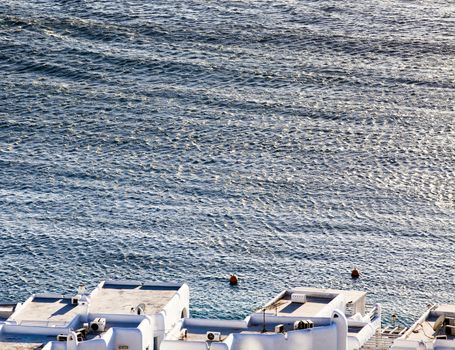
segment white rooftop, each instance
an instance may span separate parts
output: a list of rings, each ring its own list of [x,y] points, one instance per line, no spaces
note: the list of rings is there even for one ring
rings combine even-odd
[[[91,294],[90,299],[89,312],[95,314],[130,314],[134,308],[141,304],[145,306],[143,311],[147,314],[153,314],[161,311],[177,292],[181,285],[167,284],[146,284],[131,282],[105,282]],[[8,319],[10,321],[15,321],[19,324],[27,323],[31,325],[38,322],[46,322],[50,325],[64,325],[74,319],[75,316],[82,312],[83,308],[81,305],[77,305],[72,304],[71,297],[61,295],[48,293],[50,294],[36,294]]]
[[[66,341],[57,341],[57,336],[67,336],[72,331],[80,330],[77,337],[81,337],[81,344],[104,336],[115,337],[123,329],[137,329],[140,333],[134,333],[129,340],[125,338],[126,344],[134,338],[147,336],[143,334],[144,327],[150,327],[150,322],[159,326],[163,337],[166,324],[172,325],[179,320],[182,314],[188,310],[189,296],[189,291],[187,286],[183,284],[167,283],[144,283],[136,281],[109,281],[100,283],[89,295],[82,291],[72,296],[66,296],[54,293],[47,293],[32,295],[24,304],[10,305],[4,304],[0,309],[0,350],[29,350],[42,349],[46,344],[55,343],[56,349],[65,349]],[[92,329],[90,325],[95,319],[103,325]],[[54,350],[53,344],[50,349],[48,344],[45,348]],[[104,350],[97,345],[94,349]],[[147,340],[151,342],[149,334]],[[141,326],[143,322],[147,324]]]
[[[89,312],[96,314],[126,314],[130,313],[132,308],[135,308],[142,303],[145,307],[143,311],[147,314],[153,314],[161,311],[177,292],[181,285],[147,284],[131,284],[109,283],[104,283],[101,289],[91,297]]]
[[[71,298],[55,294],[49,294],[45,296],[38,295],[34,297],[26,303],[7,320],[11,321],[15,321],[19,324],[27,323],[32,325],[33,323],[38,321],[49,322],[49,325],[63,325],[72,320],[80,311],[80,306],[71,304]]]
[[[455,334],[453,335],[445,330],[447,326],[455,326],[455,305],[442,304],[430,308],[405,334],[401,339],[413,341],[433,342],[436,338],[440,338],[442,340],[455,340]],[[452,347],[455,348],[455,341]]]
[[[347,304],[356,306],[356,311],[362,314],[365,312],[365,303],[366,293],[361,291],[349,290],[346,291],[342,290],[318,288],[295,288],[284,291],[264,306],[267,311],[273,313],[277,316],[302,317],[306,317],[329,316],[334,309],[338,308],[344,312]],[[293,300],[293,294],[305,295],[305,303]],[[262,313],[262,310],[257,311]]]

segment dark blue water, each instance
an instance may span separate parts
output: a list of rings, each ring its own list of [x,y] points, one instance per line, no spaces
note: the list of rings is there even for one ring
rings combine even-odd
[[[192,315],[207,317],[242,317],[287,286],[318,286],[361,289],[370,292],[372,302],[382,302],[388,315],[397,311],[402,323],[409,323],[431,302],[455,302],[455,11],[452,0],[282,1],[171,1],[3,0],[0,9],[0,300],[22,300],[36,291],[73,291],[81,281],[91,286],[106,278],[122,278],[187,281],[192,291]],[[240,287],[228,288],[227,279],[230,272],[241,275]],[[363,272],[362,278],[353,282],[349,275],[354,265]]]

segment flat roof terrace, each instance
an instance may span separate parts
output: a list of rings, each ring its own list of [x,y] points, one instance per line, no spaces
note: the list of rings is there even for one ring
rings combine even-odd
[[[105,282],[101,287],[91,298],[89,312],[97,314],[130,314],[131,310],[137,307],[142,303],[145,307],[143,311],[147,314],[153,314],[162,311],[167,304],[182,286],[177,284],[168,284],[152,283],[148,284],[134,283]]]
[[[71,298],[57,295],[49,295],[43,296],[37,295],[28,303],[26,303],[20,308],[17,311],[9,320],[15,321],[19,324],[23,324],[26,323],[32,325],[41,325],[44,321],[48,325],[59,325],[64,326],[74,318],[80,311],[80,306],[71,303]]]
[[[330,297],[319,297],[307,296],[306,302],[302,304],[303,303],[292,302],[290,293],[283,297],[276,305],[276,312],[277,316],[289,316],[293,317],[298,316],[308,316],[315,315],[323,309],[327,305],[334,299]],[[270,308],[273,310],[273,307]]]
[[[348,291],[314,288],[295,288],[284,292],[282,296],[265,305],[265,309],[269,312],[274,312],[277,316],[300,317],[307,317],[316,316],[330,304],[336,297],[341,296],[345,303],[356,302],[364,297],[367,293],[352,290]],[[292,301],[292,293],[302,294],[306,294],[306,300],[304,303]],[[262,312],[260,310],[256,312]]]
[[[162,311],[167,304],[177,292],[181,286],[177,284],[171,284],[151,283],[147,284],[137,283],[105,282],[91,298],[89,309],[89,313],[104,314],[130,314],[132,309],[136,308],[142,303],[145,307],[143,311],[147,314],[151,314]],[[18,322],[16,324],[43,325],[51,326],[53,325],[64,326],[73,320],[76,315],[83,312],[82,306],[76,304],[72,304],[71,297],[50,293],[48,294],[37,294],[14,313],[9,320]]]

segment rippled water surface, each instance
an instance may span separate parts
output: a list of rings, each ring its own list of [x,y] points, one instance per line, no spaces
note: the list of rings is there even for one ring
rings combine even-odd
[[[396,311],[404,324],[416,318],[429,302],[455,302],[455,4],[448,0],[213,1],[209,0],[100,1],[3,0],[0,4],[0,300],[22,300],[35,291],[73,291],[81,281],[93,286],[103,278],[124,278],[187,281],[192,291],[192,316],[237,318],[244,316],[286,286],[319,286],[368,290],[371,302],[381,302],[388,315]],[[227,287],[228,273],[239,273],[242,282],[238,288]],[[354,265],[363,271],[362,279],[353,282],[348,274]]]

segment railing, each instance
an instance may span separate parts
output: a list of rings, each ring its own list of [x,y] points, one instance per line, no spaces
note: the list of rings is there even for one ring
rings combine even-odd
[[[392,345],[395,338],[390,338],[386,336],[383,336],[382,331],[378,330],[373,337],[368,340],[360,349],[363,350],[386,350],[390,349],[391,345]]]
[[[381,330],[381,334],[391,338],[396,338],[400,337],[406,332],[407,328],[399,326],[387,326],[387,327]]]
[[[377,308],[376,304],[365,304],[365,314],[367,314],[371,312],[373,310]]]
[[[370,321],[372,321],[378,316],[379,310],[378,306],[376,305],[366,304],[365,307],[365,315],[369,316]]]
[[[374,336],[367,341],[360,349],[363,350],[389,350],[395,340],[404,334],[407,329],[399,326],[395,327],[390,327],[390,326],[383,329],[379,329],[375,332]]]

